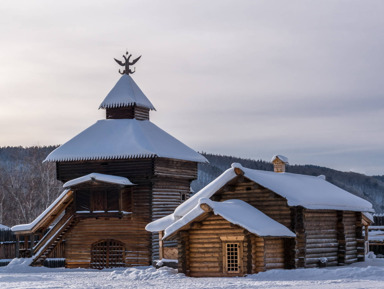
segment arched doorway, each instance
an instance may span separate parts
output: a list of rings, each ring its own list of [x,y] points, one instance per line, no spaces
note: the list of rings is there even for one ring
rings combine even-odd
[[[125,267],[125,248],[123,243],[119,241],[111,239],[107,239],[105,240],[101,240],[96,242],[92,244],[91,249],[91,268],[98,269],[117,267]]]

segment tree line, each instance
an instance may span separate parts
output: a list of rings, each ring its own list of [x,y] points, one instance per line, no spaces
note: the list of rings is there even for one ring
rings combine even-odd
[[[0,147],[0,223],[9,226],[31,222],[49,206],[63,190],[61,182],[56,180],[56,170],[55,163],[43,162],[44,158],[57,146],[45,146],[35,147]],[[310,165],[301,166],[296,165],[287,167],[288,172],[312,175],[325,175],[328,181],[373,203],[376,212],[384,213],[384,176],[376,176],[372,177],[361,174],[349,172],[342,172],[328,168]],[[199,164],[198,179],[192,183],[192,189],[196,192],[212,181],[235,162],[241,163],[245,167],[253,169],[273,171],[273,166],[270,162],[220,155],[203,153],[210,163]]]

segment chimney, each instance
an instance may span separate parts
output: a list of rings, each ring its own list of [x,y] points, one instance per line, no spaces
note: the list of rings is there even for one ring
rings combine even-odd
[[[280,155],[274,155],[272,158],[271,162],[273,163],[274,167],[274,172],[280,173],[284,173],[285,171],[285,166],[289,164],[288,162],[288,158],[284,156]]]

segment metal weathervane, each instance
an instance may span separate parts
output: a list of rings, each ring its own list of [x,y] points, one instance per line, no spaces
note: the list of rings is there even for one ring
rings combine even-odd
[[[141,57],[141,56],[131,61],[130,60],[130,59],[132,55],[133,54],[129,54],[127,50],[126,53],[123,57],[125,61],[126,62],[123,62],[114,58],[114,59],[119,65],[124,67],[125,68],[122,73],[119,68],[119,73],[123,75],[124,74],[128,74],[126,75],[133,74],[135,71],[135,67],[133,71],[129,68],[129,66],[134,65]]]

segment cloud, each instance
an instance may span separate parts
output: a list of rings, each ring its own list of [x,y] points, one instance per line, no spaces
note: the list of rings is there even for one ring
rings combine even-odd
[[[103,111],[97,110],[99,104],[119,78],[113,58],[119,58],[126,48],[135,55],[144,55],[137,65],[137,72],[133,77],[158,110],[150,115],[154,122],[195,149],[205,151],[268,159],[275,153],[287,153],[293,163],[315,163],[344,169],[351,166],[367,173],[384,174],[376,156],[382,156],[384,144],[382,125],[384,118],[383,82],[384,62],[382,55],[384,36],[381,31],[384,24],[382,1],[370,1],[370,4],[346,1],[225,1],[72,1],[58,2],[36,1],[3,2],[0,7],[1,18],[0,89],[2,104],[0,108],[1,145],[61,144],[103,116]]]

